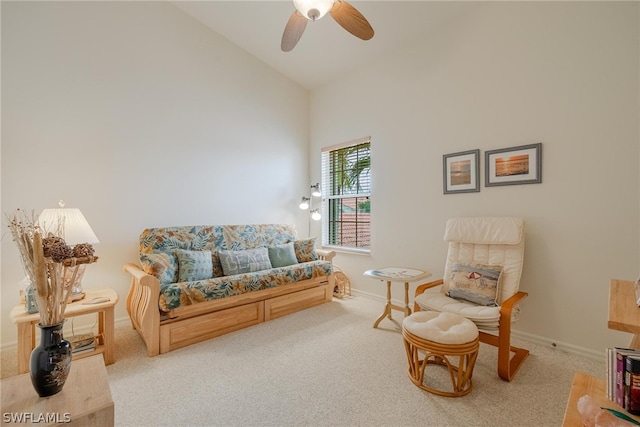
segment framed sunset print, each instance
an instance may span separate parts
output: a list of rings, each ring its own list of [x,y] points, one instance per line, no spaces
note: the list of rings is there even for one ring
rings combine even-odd
[[[485,186],[489,187],[494,186],[541,183],[541,155],[542,143],[525,145],[501,149],[485,151]]]
[[[443,186],[444,194],[478,192],[480,191],[480,178],[479,165],[480,149],[466,151],[443,155]]]

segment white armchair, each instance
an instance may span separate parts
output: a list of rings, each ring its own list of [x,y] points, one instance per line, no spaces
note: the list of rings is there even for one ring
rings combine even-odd
[[[530,354],[528,350],[510,346],[511,323],[517,320],[519,312],[518,302],[529,294],[518,290],[523,266],[524,248],[524,222],[523,218],[507,217],[471,217],[451,219],[447,221],[444,240],[448,242],[448,252],[443,279],[420,285],[416,290],[414,302],[414,311],[437,311],[454,313],[472,320],[477,326],[480,332],[480,341],[498,347],[498,376],[504,380],[511,381],[524,360]]]

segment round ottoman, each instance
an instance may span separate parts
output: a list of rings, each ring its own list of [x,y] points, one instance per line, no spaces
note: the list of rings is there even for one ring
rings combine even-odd
[[[473,322],[461,316],[455,314],[430,311],[418,311],[403,319],[402,330],[409,366],[408,374],[412,382],[422,389],[441,396],[458,397],[468,394],[472,388],[472,375],[479,348],[478,329]],[[432,387],[425,383],[425,370],[428,365],[439,365],[447,368],[452,382],[452,391],[443,390]],[[420,353],[425,354],[421,360]]]

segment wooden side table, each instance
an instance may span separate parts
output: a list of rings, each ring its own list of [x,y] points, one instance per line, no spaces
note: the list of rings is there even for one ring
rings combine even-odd
[[[108,382],[106,369],[101,356],[96,356],[72,362],[70,372],[63,389],[57,394],[44,398],[39,397],[32,385],[29,373],[6,378],[1,381],[1,395],[2,423],[23,425],[56,426],[60,425],[84,427],[94,426],[109,427],[114,425],[114,406]]]
[[[628,332],[633,334],[630,344],[630,348],[636,349],[640,348],[640,309],[637,304],[635,290],[633,281],[613,279],[610,281],[608,327],[610,329]]]
[[[98,354],[103,354],[105,364],[109,365],[115,362],[114,340],[115,330],[115,321],[114,310],[119,298],[117,292],[111,289],[103,289],[101,290],[87,290],[84,299],[67,304],[64,316],[66,318],[94,313],[98,315],[98,333],[96,337],[96,348],[92,351],[72,355],[74,360]],[[10,315],[11,320],[17,325],[18,333],[18,374],[29,373],[29,361],[31,352],[36,344],[36,326],[40,320],[39,313],[28,314],[22,304],[13,308]],[[108,302],[92,303],[93,298],[108,298]]]
[[[583,422],[577,408],[577,402],[581,396],[588,395],[594,399],[595,403],[601,407],[614,409],[640,422],[640,417],[630,414],[614,402],[608,399],[606,395],[606,387],[604,379],[596,378],[585,373],[577,372],[574,376],[570,393],[565,412],[562,427],[583,427]]]
[[[402,311],[406,317],[412,312],[409,306],[409,283],[420,280],[431,276],[431,272],[408,268],[389,267],[381,269],[365,271],[363,274],[368,277],[379,279],[387,282],[387,300],[384,311],[375,322],[373,328],[377,328],[380,322],[386,317],[392,321],[392,310]],[[405,306],[401,307],[391,302],[391,282],[400,282],[404,283],[404,298]]]

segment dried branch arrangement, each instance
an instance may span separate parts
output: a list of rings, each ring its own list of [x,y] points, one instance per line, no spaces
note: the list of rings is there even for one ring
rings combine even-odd
[[[19,209],[13,214],[7,216],[12,237],[18,248],[24,270],[35,290],[36,303],[40,314],[40,326],[49,326],[57,324],[63,321],[65,308],[74,284],[77,279],[78,269],[81,264],[89,264],[97,261],[98,257],[93,255],[94,251],[91,245],[84,243],[76,245],[72,248],[66,244],[63,238],[52,233],[42,230],[37,220],[37,216],[32,213],[28,214]]]

